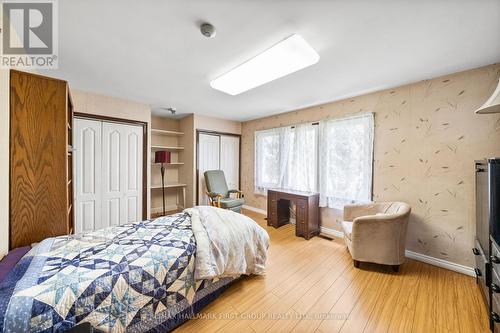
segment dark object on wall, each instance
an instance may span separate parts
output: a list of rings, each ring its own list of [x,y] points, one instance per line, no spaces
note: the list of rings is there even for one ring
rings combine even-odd
[[[311,192],[276,190],[268,190],[267,217],[267,224],[277,228],[285,224],[289,223],[290,213],[290,202],[294,202],[296,206],[296,236],[303,237],[307,240],[312,237],[319,234],[320,230],[319,223],[319,194]]]
[[[73,233],[73,221],[72,144],[73,107],[67,82],[34,74],[11,70],[10,75],[10,230],[9,249],[26,246],[49,237]]]
[[[155,154],[155,163],[157,164],[161,164],[161,168],[162,188],[163,216],[167,215],[166,214],[165,195],[164,179],[165,169],[164,164],[167,163],[167,164],[171,162],[171,153],[168,151],[156,151]]]
[[[476,280],[481,290],[490,314],[490,324],[492,329],[496,332],[500,332],[500,293],[500,253],[498,243],[500,243],[500,158],[493,158],[475,162],[476,182],[476,227],[475,246],[472,250],[475,257],[475,266]]]

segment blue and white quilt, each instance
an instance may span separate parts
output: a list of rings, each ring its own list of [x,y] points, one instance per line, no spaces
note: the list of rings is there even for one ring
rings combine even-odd
[[[0,332],[61,332],[81,323],[88,322],[98,331],[129,332],[164,332],[173,329],[215,298],[234,278],[199,280],[194,279],[196,244],[189,215],[185,212],[153,220],[113,227],[85,234],[59,237],[46,239],[35,247],[23,258],[0,286]]]

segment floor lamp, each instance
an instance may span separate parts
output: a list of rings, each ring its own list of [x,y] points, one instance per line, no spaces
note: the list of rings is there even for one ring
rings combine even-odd
[[[155,161],[156,165],[161,163],[161,168],[162,188],[162,192],[163,212],[163,216],[167,215],[166,214],[165,199],[165,194],[164,179],[165,169],[164,165],[166,162],[166,164],[170,163],[171,153],[168,151],[156,151],[155,154]]]

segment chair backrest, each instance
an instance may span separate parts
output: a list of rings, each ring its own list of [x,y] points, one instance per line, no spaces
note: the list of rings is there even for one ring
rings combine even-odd
[[[224,173],[222,170],[209,170],[204,172],[204,176],[206,184],[207,190],[210,192],[216,193],[222,195],[223,198],[226,198],[228,195],[228,188]]]
[[[388,214],[394,214],[403,215],[410,212],[411,210],[410,206],[407,204],[403,202],[383,202],[385,203],[380,203],[382,207],[380,207],[381,209],[381,213]]]

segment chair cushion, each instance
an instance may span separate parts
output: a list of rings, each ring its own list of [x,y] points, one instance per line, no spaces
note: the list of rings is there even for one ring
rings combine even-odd
[[[347,221],[342,221],[341,224],[345,237],[346,237],[350,240],[351,240],[352,230],[353,224],[355,223]]]
[[[245,202],[246,201],[242,198],[234,199],[227,198],[223,198],[220,202],[221,202],[221,208],[231,208],[243,205]]]

